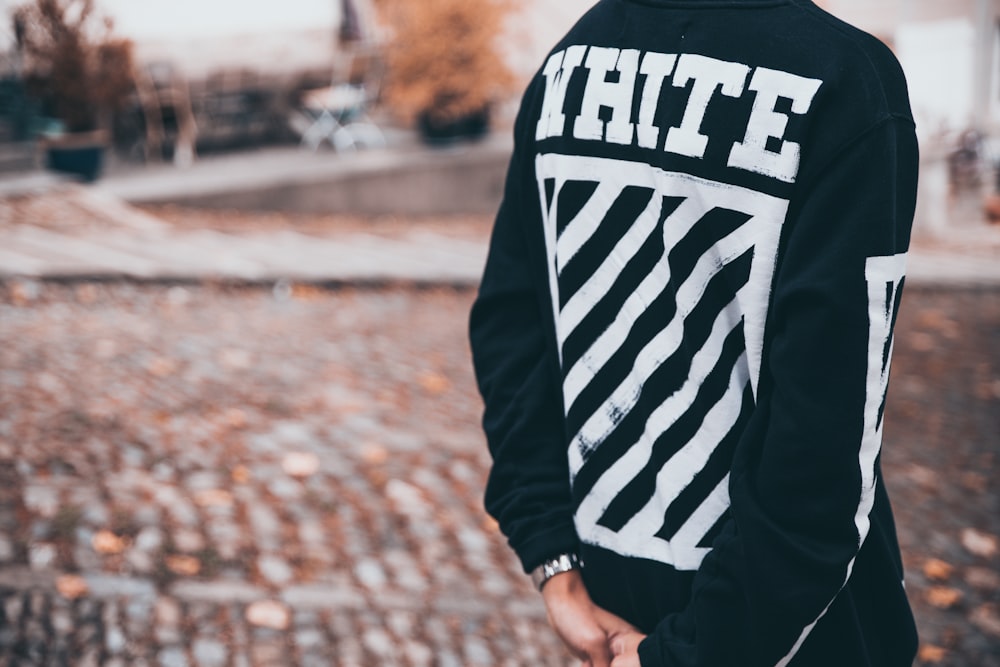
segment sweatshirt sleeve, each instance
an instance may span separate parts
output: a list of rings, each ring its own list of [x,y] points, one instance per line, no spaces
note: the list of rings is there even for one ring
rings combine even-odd
[[[792,198],[773,288],[758,403],[736,450],[730,476],[730,515],[695,576],[690,602],[684,610],[666,617],[639,647],[642,667],[776,666],[788,665],[845,585],[868,533],[874,500],[893,327],[900,294],[916,191],[917,146],[911,119],[890,116],[847,144],[823,169],[799,181],[799,191],[807,194]]]
[[[486,267],[470,320],[470,339],[477,382],[485,404],[483,424],[493,462],[485,494],[486,510],[496,519],[527,573],[548,557],[577,550],[578,541],[573,524],[558,363],[550,298],[544,288],[545,253],[537,188],[524,118],[533,96],[530,88],[515,126],[515,148],[507,176],[504,197],[495,222]]]

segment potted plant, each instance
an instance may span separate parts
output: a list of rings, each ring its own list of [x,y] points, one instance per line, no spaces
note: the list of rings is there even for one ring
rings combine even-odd
[[[94,0],[33,0],[15,9],[14,20],[18,26],[19,46],[23,54],[25,79],[29,90],[40,100],[47,115],[59,120],[57,131],[47,133],[44,143],[49,168],[76,174],[87,180],[94,180],[99,175],[113,112],[123,107],[133,89],[133,46],[131,41],[115,37],[110,19],[98,17],[94,9]]]
[[[510,92],[516,82],[500,47],[505,21],[518,0],[419,0],[379,0],[380,16],[388,26],[389,40],[386,50],[386,77],[382,100],[406,121],[415,122],[426,141],[437,142],[480,136],[488,130],[491,106]]]

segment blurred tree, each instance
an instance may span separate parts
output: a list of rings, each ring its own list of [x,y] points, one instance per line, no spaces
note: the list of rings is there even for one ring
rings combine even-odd
[[[34,0],[15,9],[15,20],[21,27],[20,41],[24,56],[24,71],[29,90],[39,97],[49,112],[60,118],[70,132],[87,131],[109,126],[111,113],[121,108],[133,90],[133,46],[130,40],[113,37],[113,22],[109,19],[101,19],[94,13],[94,0]]]
[[[418,0],[376,0],[377,7],[390,32],[386,55],[387,67],[383,99],[392,110],[407,121],[416,120],[425,131],[457,124],[475,128],[477,118],[484,123],[492,104],[511,92],[516,81],[504,58],[502,40],[506,20],[520,0]]]

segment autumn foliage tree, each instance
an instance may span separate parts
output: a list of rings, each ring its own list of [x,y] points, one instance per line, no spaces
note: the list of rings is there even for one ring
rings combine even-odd
[[[390,108],[406,120],[421,119],[436,123],[453,122],[471,114],[484,113],[496,101],[511,92],[515,79],[504,58],[502,40],[506,19],[519,0],[377,0],[379,13],[391,33],[386,55],[387,70],[383,98]]]
[[[34,0],[15,9],[14,19],[17,24],[23,52],[28,88],[72,131],[92,130],[108,124],[110,114],[122,106],[133,89],[133,46],[130,40],[114,37],[112,20],[99,18],[95,13],[94,0]]]

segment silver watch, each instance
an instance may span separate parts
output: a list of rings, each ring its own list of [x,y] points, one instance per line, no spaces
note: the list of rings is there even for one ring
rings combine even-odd
[[[531,576],[532,581],[540,592],[545,583],[552,577],[558,574],[574,570],[582,569],[583,565],[582,561],[576,554],[566,553],[546,560],[532,571]]]

